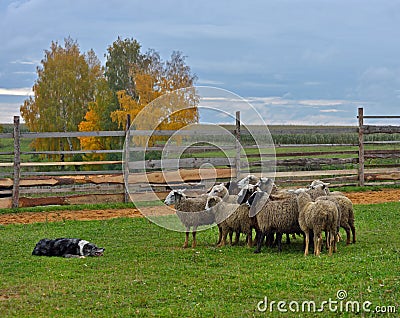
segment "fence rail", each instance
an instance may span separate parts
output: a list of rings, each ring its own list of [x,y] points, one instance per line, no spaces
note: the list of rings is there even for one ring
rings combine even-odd
[[[178,186],[183,182],[194,182],[217,179],[238,178],[248,173],[260,175],[260,169],[276,165],[276,173],[272,168],[270,177],[275,176],[276,182],[282,185],[307,183],[314,179],[319,178],[338,185],[351,184],[363,185],[367,182],[397,182],[400,178],[398,139],[373,141],[365,140],[365,135],[378,134],[387,134],[391,136],[400,132],[400,126],[387,126],[365,125],[363,119],[399,119],[400,116],[365,116],[361,107],[358,111],[359,127],[311,127],[305,132],[303,127],[273,128],[269,130],[273,135],[330,134],[358,134],[358,143],[278,143],[274,145],[276,151],[272,151],[273,145],[262,145],[262,151],[252,152],[261,147],[253,144],[249,138],[249,130],[240,124],[240,112],[236,113],[236,124],[224,126],[237,140],[230,144],[217,147],[206,144],[195,144],[188,147],[177,144],[168,146],[169,153],[185,153],[181,158],[155,159],[147,159],[143,162],[130,160],[125,169],[130,172],[129,179],[124,180],[122,172],[122,155],[129,157],[134,152],[148,152],[161,153],[164,147],[156,144],[150,147],[132,146],[127,143],[123,149],[104,150],[100,149],[88,150],[77,149],[69,150],[39,150],[21,149],[21,141],[39,138],[59,138],[106,137],[119,138],[119,145],[123,137],[133,138],[130,131],[64,132],[46,132],[36,133],[20,131],[19,117],[15,116],[13,132],[0,133],[1,140],[13,139],[13,151],[0,151],[0,177],[5,177],[0,180],[0,207],[4,207],[1,197],[11,197],[12,207],[19,207],[20,195],[49,195],[54,194],[71,196],[75,194],[84,193],[101,197],[108,193],[115,195],[121,200],[121,193],[128,200],[126,184],[136,184],[140,188],[140,183],[150,181],[151,187],[163,194],[170,188],[166,180]],[[159,131],[135,131],[135,136],[175,136],[195,138],[199,135],[199,141],[214,132],[210,129],[205,130]],[[71,159],[83,155],[110,155],[120,157],[115,160],[103,160],[81,161]],[[57,160],[36,162],[31,159],[40,156],[68,156],[70,161]],[[208,171],[200,176],[199,171],[207,163],[217,168],[216,174]],[[217,151],[223,151],[225,156],[215,156]],[[178,170],[180,177],[173,173],[167,170]],[[241,153],[241,144],[246,150],[247,154]],[[251,133],[257,132],[257,127],[251,127]],[[168,171],[164,174],[159,172],[162,167]],[[47,202],[60,202],[55,200],[48,199]],[[268,168],[263,175],[269,176]],[[143,174],[143,169],[147,170],[147,174]],[[145,192],[147,187],[142,187]]]

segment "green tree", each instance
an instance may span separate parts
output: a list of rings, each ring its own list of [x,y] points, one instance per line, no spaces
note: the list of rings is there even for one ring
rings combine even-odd
[[[69,37],[64,40],[64,47],[53,41],[49,50],[45,50],[45,55],[41,62],[41,67],[36,68],[38,77],[33,86],[34,96],[27,99],[21,107],[21,114],[30,131],[42,132],[49,131],[59,131],[66,132],[78,130],[78,125],[83,119],[88,109],[88,104],[95,100],[96,84],[103,76],[103,71],[100,62],[92,50],[85,54],[81,54],[78,43]],[[78,147],[79,142],[70,138],[55,138],[51,139],[36,139],[33,145],[36,149],[55,150],[72,150]]]
[[[114,41],[112,45],[108,47],[106,56],[105,73],[110,89],[116,92],[122,90],[126,90],[126,93],[136,99],[136,91],[134,78],[134,74],[132,74],[131,69],[137,65],[141,64],[142,58],[140,51],[141,46],[136,40],[127,38],[123,40],[119,37]]]

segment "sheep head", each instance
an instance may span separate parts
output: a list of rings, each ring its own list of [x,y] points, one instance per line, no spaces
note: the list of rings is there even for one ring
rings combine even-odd
[[[259,178],[253,175],[249,175],[237,182],[239,188],[242,188],[249,184],[256,185],[259,180]]]
[[[241,204],[245,203],[258,188],[258,185],[253,185],[249,184],[242,188],[238,195],[237,203],[240,204]]]
[[[171,190],[170,192],[165,199],[164,202],[167,205],[171,205],[176,203],[177,199],[178,196],[179,198],[183,196],[186,197],[184,194],[185,189],[179,189],[177,190]]]
[[[207,200],[205,208],[206,210],[210,210],[211,208],[215,206],[219,203],[223,201],[222,200],[220,197],[216,196],[210,196]]]
[[[257,184],[256,184],[262,191],[270,193],[272,192],[276,192],[277,190],[277,188],[275,184],[272,179],[264,177],[261,177]]]
[[[223,183],[214,186],[211,191],[208,195],[211,196],[217,196],[221,198],[223,198],[227,195],[229,195],[228,189],[227,189]]]

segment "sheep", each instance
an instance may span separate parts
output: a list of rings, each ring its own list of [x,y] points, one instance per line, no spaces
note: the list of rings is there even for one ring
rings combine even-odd
[[[259,190],[258,186],[256,185],[254,185],[248,184],[239,191],[237,198],[237,203],[240,204],[246,203],[247,201],[254,192]]]
[[[245,177],[237,182],[238,187],[241,189],[247,185],[249,184],[256,185],[258,183],[259,179],[259,178],[253,175],[249,175]]]
[[[346,245],[349,245],[351,240],[350,235],[350,229],[353,236],[353,243],[357,242],[356,241],[356,233],[354,223],[354,213],[352,201],[345,196],[341,195],[329,195],[327,196],[322,196],[317,199],[317,201],[322,200],[328,200],[336,203],[339,211],[339,224],[346,232]]]
[[[218,248],[226,244],[226,239],[229,232],[230,236],[230,244],[233,245],[238,243],[239,239],[239,234],[242,233],[246,234],[246,242],[250,248],[252,245],[252,230],[254,226],[254,220],[249,217],[249,207],[245,204],[235,204],[226,202],[217,196],[210,196],[207,200],[206,209],[215,215],[215,220],[218,225],[219,231],[219,239],[217,243]],[[232,236],[233,232],[236,232],[236,239],[234,244],[232,244]]]
[[[165,200],[164,203],[168,205],[175,204],[176,213],[178,217],[186,229],[185,233],[186,235],[184,244],[182,248],[187,248],[188,244],[190,228],[192,227],[192,234],[193,238],[192,247],[196,247],[196,235],[197,227],[203,225],[209,225],[215,223],[215,218],[214,214],[206,210],[205,208],[207,201],[208,195],[203,195],[193,198],[188,198],[183,192],[183,190],[172,190]]]
[[[225,186],[228,190],[230,195],[236,195],[238,194],[240,190],[237,182],[235,181],[229,181],[223,184],[225,185]]]
[[[322,243],[322,231],[326,231],[326,236],[329,253],[331,256],[333,250],[336,250],[336,238],[338,219],[338,209],[336,204],[328,200],[318,200],[313,203],[311,196],[307,192],[303,192],[298,195],[297,200],[299,215],[298,219],[301,230],[305,233],[305,249],[304,256],[308,256],[309,241],[310,231],[313,231],[314,235],[314,255],[319,256],[321,251]]]
[[[309,188],[314,188],[318,185],[323,184],[321,185],[325,185],[327,193],[327,195],[344,195],[343,193],[339,191],[335,191],[331,192],[328,187],[329,184],[330,186],[330,183],[326,183],[320,180],[315,180],[310,184]]]
[[[275,184],[272,179],[264,177],[261,177],[257,184],[256,184],[260,190],[269,193],[277,193],[278,191],[278,190]]]
[[[321,185],[316,185],[316,186],[307,190],[306,193],[308,193],[313,201],[315,201],[318,197],[327,195],[329,193],[328,190],[327,186],[323,184],[319,184]]]
[[[250,217],[255,215],[257,233],[256,237],[257,241],[257,247],[254,253],[260,253],[262,243],[265,237],[270,237],[276,232],[276,241],[278,246],[278,250],[282,252],[281,239],[283,233],[301,233],[301,231],[298,220],[298,207],[295,195],[289,195],[285,198],[276,200],[271,196],[264,192],[255,192],[252,197],[248,200],[248,204],[251,205],[249,213]]]
[[[214,186],[208,194],[208,196],[217,196],[221,198],[226,202],[231,203],[237,203],[237,200],[238,196],[236,195],[230,195],[228,190],[222,182],[221,184],[217,185]]]

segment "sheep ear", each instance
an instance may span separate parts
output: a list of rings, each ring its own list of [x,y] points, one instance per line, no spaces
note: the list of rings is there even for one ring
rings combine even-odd
[[[248,190],[247,191],[244,187],[240,192],[237,199],[237,203],[240,204],[244,203],[244,199],[247,194]]]
[[[257,214],[264,206],[267,203],[269,196],[267,193],[263,192],[255,192],[255,196],[252,204],[249,211],[249,217],[253,217],[257,215]]]

